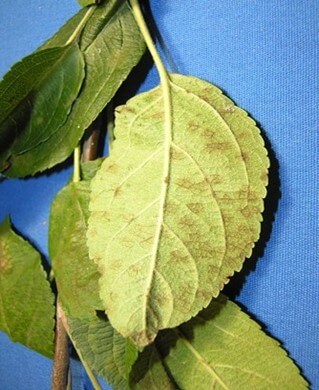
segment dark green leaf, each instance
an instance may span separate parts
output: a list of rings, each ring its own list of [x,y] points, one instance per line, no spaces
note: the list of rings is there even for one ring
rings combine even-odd
[[[0,329],[7,333],[11,339],[33,349],[46,356],[53,357],[54,327],[54,297],[44,271],[42,267],[40,254],[28,243],[11,230],[10,222],[7,218],[0,226]]]
[[[15,65],[5,76],[0,86],[0,167],[9,157],[11,166],[10,172],[17,170],[15,159],[18,155],[33,153],[33,149],[45,142],[57,132],[66,119],[77,96],[84,77],[84,64],[82,55],[77,45],[71,45],[67,47],[49,49],[35,53]],[[22,167],[23,175],[31,174],[37,171],[37,164],[36,160]]]
[[[89,21],[81,36],[81,44],[86,65],[86,77],[80,93],[67,119],[60,129],[51,136],[47,141],[40,144],[28,153],[17,155],[12,162],[15,166],[6,172],[9,176],[22,176],[49,168],[64,160],[70,155],[82,136],[84,131],[93,121],[111,99],[131,70],[141,58],[145,48],[144,43],[127,2],[120,2],[116,0],[110,0],[98,7],[91,16],[92,20],[98,19],[99,23],[93,28]],[[32,172],[26,169],[32,165]]]
[[[79,12],[72,17],[50,38],[42,45],[37,49],[39,50],[43,50],[48,48],[52,48],[61,46],[65,46],[66,43],[70,38],[85,16],[87,11],[84,7]]]
[[[97,4],[101,1],[99,0],[78,0],[78,3],[83,7],[85,7],[91,5]]]

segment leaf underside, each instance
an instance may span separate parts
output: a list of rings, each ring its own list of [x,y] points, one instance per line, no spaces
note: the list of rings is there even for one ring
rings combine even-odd
[[[81,166],[83,181],[69,184],[58,193],[52,205],[50,217],[49,240],[49,250],[55,277],[59,293],[59,298],[67,320],[68,329],[71,339],[77,350],[90,368],[94,373],[101,376],[117,389],[128,389],[128,378],[131,368],[137,357],[137,350],[130,340],[126,340],[117,332],[113,329],[105,316],[97,316],[96,311],[102,309],[98,291],[98,283],[99,275],[96,264],[89,259],[86,243],[86,236],[89,200],[89,183],[102,163],[100,159],[84,163]]]
[[[10,222],[7,218],[0,226],[0,329],[8,334],[13,341],[19,342],[32,349],[48,357],[53,357],[54,327],[54,297],[41,264],[41,259],[40,255],[32,246],[11,230]]]
[[[89,195],[89,183],[86,181],[75,183],[70,183],[59,192],[52,204],[50,217],[49,240],[49,251],[53,269],[59,293],[59,298],[66,313],[76,318],[84,318],[89,317],[102,307],[99,296],[97,280],[99,275],[96,266],[89,258],[86,241]]]
[[[288,358],[286,352],[280,347],[278,342],[262,332],[258,324],[252,320],[235,304],[227,300],[224,296],[220,295],[218,299],[213,300],[211,304],[196,317],[187,323],[174,330],[165,331],[161,334],[157,344],[164,359],[164,363],[178,385],[181,389],[190,390],[195,388],[200,390],[215,389],[284,389],[299,390],[308,388],[307,384],[292,360]]]
[[[200,390],[215,389],[283,389],[300,390],[309,388],[307,383],[301,375],[297,367],[280,346],[278,342],[265,334],[257,323],[251,319],[235,304],[221,294],[218,298],[213,300],[209,306],[188,322],[175,329],[161,331],[153,344],[146,347],[137,357],[137,351],[132,344],[113,329],[106,317],[93,316],[89,319],[78,319],[68,318],[68,324],[72,340],[86,362],[94,372],[108,381],[115,390],[135,389],[142,390],[167,390],[180,389],[191,390],[195,388]]]
[[[216,296],[235,271],[239,271],[245,258],[250,256],[254,243],[259,238],[263,199],[266,195],[267,173],[269,163],[263,141],[254,121],[222,94],[219,89],[197,78],[172,74],[170,83],[172,111],[171,126],[164,122],[163,95],[160,87],[131,99],[127,105],[118,109],[115,126],[116,139],[111,155],[104,163],[92,183],[88,237],[90,257],[98,264],[101,273],[100,294],[107,314],[112,324],[123,336],[131,338],[140,347],[152,342],[159,329],[174,327],[194,316]]]
[[[130,388],[128,378],[132,367],[137,357],[137,350],[129,339],[125,339],[112,327],[107,319],[102,317],[94,316],[85,319],[81,318],[75,318],[68,316],[67,321],[69,329],[69,333],[72,341],[76,348],[81,354],[86,363],[94,373],[102,377],[112,386],[114,390],[127,390]]]
[[[84,59],[85,65],[85,79],[73,100],[66,108],[67,116],[58,121],[58,131],[54,131],[49,126],[45,133],[47,135],[39,142],[34,142],[33,138],[28,138],[28,150],[11,155],[10,161],[11,167],[4,173],[11,177],[20,177],[33,174],[47,169],[66,159],[77,145],[85,130],[94,120],[112,98],[133,67],[138,63],[145,50],[145,45],[127,3],[111,0],[96,8],[83,30],[79,40],[80,52]],[[66,48],[51,48],[55,45],[60,46],[64,45],[86,13],[82,9],[78,15],[74,16],[61,30],[37,51],[32,57],[46,57],[49,50],[66,50]],[[1,152],[0,159],[4,161],[9,158],[8,148],[12,145],[15,134],[11,129],[11,121],[3,123],[3,129],[0,129],[0,141],[5,140],[6,149]],[[24,105],[22,111],[19,106],[11,115],[16,123],[18,119],[27,127],[33,116],[33,112],[25,114]],[[48,107],[48,117],[52,116],[53,106],[46,97],[41,86],[38,91],[39,96]],[[39,113],[40,119],[34,121],[41,125],[41,118],[47,126],[51,125],[43,119],[44,108],[39,107]],[[73,66],[72,70],[60,69],[63,74],[65,70],[67,76],[73,78],[76,70]],[[30,72],[26,72],[26,83],[31,79]],[[7,168],[8,164],[4,163],[2,170]],[[58,99],[59,93],[52,93]],[[59,102],[59,110],[64,105]],[[68,92],[69,86],[64,90]],[[16,91],[16,96],[21,92]],[[57,83],[56,79],[52,80]]]

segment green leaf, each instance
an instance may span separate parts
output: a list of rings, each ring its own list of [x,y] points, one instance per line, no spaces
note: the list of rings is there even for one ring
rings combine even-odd
[[[20,169],[16,165],[16,157],[20,155],[32,155],[34,159],[22,167],[23,175],[34,173],[37,169],[37,160],[34,156],[33,150],[50,139],[57,132],[65,121],[78,94],[84,77],[84,63],[82,55],[77,45],[71,45],[67,47],[47,49],[27,57],[15,65],[5,76],[0,86],[0,167],[10,157],[11,168],[9,172]]]
[[[43,50],[48,48],[52,48],[61,46],[65,46],[65,45],[71,37],[74,32],[81,23],[87,12],[86,8],[82,8],[79,12],[69,19],[57,32],[42,45],[37,50]]]
[[[53,357],[54,327],[54,297],[44,271],[42,267],[40,254],[28,243],[11,230],[9,219],[6,219],[0,226],[0,329],[7,333],[11,339],[33,349],[46,356]]]
[[[104,160],[104,158],[98,158],[96,159],[91,161],[87,161],[83,163],[81,163],[81,176],[82,180],[89,181],[95,176],[97,172]]]
[[[288,357],[277,341],[269,337],[261,330],[259,325],[242,312],[237,305],[227,300],[225,296],[220,296],[217,300],[213,300],[209,307],[203,311],[196,317],[176,330],[164,332],[157,343],[160,348],[166,366],[180,388],[190,390],[195,388],[199,390],[216,389],[284,389],[299,390],[308,388],[306,381],[300,374],[298,369]]]
[[[47,141],[40,144],[30,152],[15,156],[14,161],[15,166],[6,172],[9,176],[23,176],[30,173],[25,167],[33,166],[32,173],[49,168],[64,160],[70,155],[82,136],[85,130],[94,120],[112,98],[133,67],[138,63],[145,49],[145,45],[127,2],[120,2],[116,0],[110,0],[97,7],[88,22],[81,35],[80,45],[85,61],[85,80],[77,99],[73,105],[72,110],[65,122],[61,124],[59,131],[53,134]],[[67,36],[68,27],[64,29],[63,37]],[[96,25],[93,29],[92,22],[97,21]]]
[[[96,264],[89,259],[86,241],[89,197],[89,181],[83,181],[76,183],[70,183],[59,192],[51,206],[49,234],[49,250],[50,256],[59,294],[59,298],[66,313],[76,318],[83,318],[92,316],[96,310],[102,309],[98,291],[98,281],[99,275]],[[92,177],[100,165],[101,161],[96,161],[82,164],[82,170],[88,173],[89,177]]]
[[[68,316],[67,322],[69,327],[69,331],[72,341],[82,358],[94,373],[104,378],[108,383],[112,385],[114,390],[124,390],[129,389],[128,383],[128,379],[132,366],[137,358],[138,353],[131,341],[122,337],[119,333],[114,330],[107,319],[102,317],[93,316],[88,319],[76,319]]]
[[[220,90],[206,82],[193,77],[171,75],[172,126],[165,126],[162,90],[160,87],[131,99],[127,105],[118,109],[115,127],[116,140],[110,157],[102,165],[101,169],[92,182],[88,239],[90,256],[98,265],[101,273],[100,294],[107,314],[113,326],[125,337],[131,337],[139,347],[152,342],[159,329],[176,326],[194,316],[216,296],[233,273],[240,270],[245,257],[250,257],[255,241],[259,238],[263,199],[266,194],[268,160],[263,141],[254,121],[222,94]]]
[[[137,357],[137,351],[130,340],[126,340],[112,328],[105,316],[101,317],[96,316],[96,310],[102,309],[98,292],[98,282],[99,276],[96,264],[89,259],[86,244],[86,237],[89,196],[89,181],[101,165],[102,159],[81,164],[82,176],[86,181],[69,184],[59,192],[52,205],[50,218],[49,239],[49,249],[56,281],[62,306],[67,319],[68,331],[72,341],[86,366],[97,374],[102,376],[116,388],[123,389],[128,388],[128,378],[132,365]]]
[[[91,5],[97,4],[101,1],[99,0],[78,0],[78,3],[83,7],[85,7]]]
[[[154,344],[148,346],[140,353],[138,358],[132,368],[130,379],[130,387],[135,390],[174,390],[177,388],[168,375],[164,366],[161,358]]]
[[[95,374],[103,378],[111,385],[114,390],[126,390],[130,389],[141,390],[145,389],[150,390],[171,390],[175,389],[165,370],[160,357],[154,345],[147,347],[140,355],[131,341],[122,337],[110,324],[106,317],[99,317],[97,316],[85,319],[77,319],[69,316],[67,319],[68,330],[73,344],[80,355],[82,360]]]

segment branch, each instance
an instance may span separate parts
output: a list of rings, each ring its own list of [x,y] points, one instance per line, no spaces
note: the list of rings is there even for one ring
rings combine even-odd
[[[63,323],[63,318],[64,314],[61,307],[59,302],[57,302],[56,324],[55,337],[55,344],[54,361],[52,383],[52,390],[61,390],[66,389],[68,381],[69,361],[68,336]]]

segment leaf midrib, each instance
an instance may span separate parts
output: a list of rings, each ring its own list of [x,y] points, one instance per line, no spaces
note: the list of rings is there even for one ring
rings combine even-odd
[[[184,344],[190,352],[194,355],[197,360],[213,377],[224,389],[229,390],[231,389],[224,383],[224,382],[214,369],[198,351],[193,346],[188,340],[180,329],[174,330],[174,331],[178,336],[179,338]]]
[[[162,89],[164,104],[164,140],[163,147],[164,151],[163,172],[161,181],[162,185],[159,200],[159,214],[153,244],[150,255],[150,270],[146,285],[146,292],[143,310],[144,314],[144,329],[148,329],[147,319],[148,305],[151,290],[156,267],[157,258],[162,230],[163,229],[164,213],[167,198],[171,161],[172,131],[173,120],[172,111],[172,99],[169,79],[167,74],[167,84],[166,87],[162,80]]]

